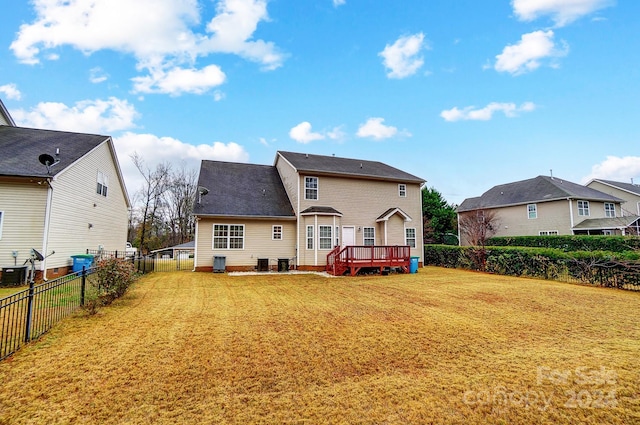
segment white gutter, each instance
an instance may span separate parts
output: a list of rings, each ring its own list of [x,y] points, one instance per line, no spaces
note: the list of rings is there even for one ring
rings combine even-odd
[[[568,199],[569,203],[570,219],[570,224],[571,232],[573,235],[574,221],[572,204],[572,199],[570,198]]]
[[[300,216],[301,218],[300,211],[301,206],[300,203],[300,186],[301,176],[296,173],[297,177],[297,197],[296,220],[296,224],[297,222],[296,229],[297,236],[296,251],[296,269],[298,269],[300,260],[299,255],[301,251],[299,248],[301,246],[300,241]],[[305,247],[306,245],[306,233],[305,235]],[[314,234],[315,236],[315,229]],[[292,166],[295,169],[296,168]]]

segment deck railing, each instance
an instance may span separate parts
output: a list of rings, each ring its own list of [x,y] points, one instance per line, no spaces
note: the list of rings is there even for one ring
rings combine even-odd
[[[340,275],[348,271],[353,275],[357,274],[362,268],[372,268],[381,269],[395,267],[408,268],[410,263],[411,255],[411,248],[408,246],[347,246],[343,247],[335,247],[327,256],[327,271],[335,275]]]

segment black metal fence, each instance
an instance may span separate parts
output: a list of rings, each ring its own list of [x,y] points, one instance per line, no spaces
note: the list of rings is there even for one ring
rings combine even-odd
[[[36,285],[32,281],[29,288],[0,299],[0,360],[4,359],[14,353],[25,344],[39,337],[53,327],[57,322],[73,313],[80,306],[84,305],[87,282],[92,276],[94,269],[83,269],[83,271],[74,273]]]
[[[145,274],[151,272],[188,271],[194,270],[194,260],[192,251],[178,251],[172,256],[159,254],[155,254],[143,256],[139,255],[133,256],[128,254],[124,251],[86,250],[86,254],[94,255],[96,259],[105,258],[123,258],[132,262],[138,272]]]

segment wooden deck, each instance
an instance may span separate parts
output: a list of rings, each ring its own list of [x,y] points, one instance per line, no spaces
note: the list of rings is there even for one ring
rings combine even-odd
[[[411,257],[409,246],[348,246],[344,247],[335,247],[327,256],[326,272],[336,276],[341,276],[347,274],[354,276],[364,268],[377,269],[382,273],[387,269],[397,268],[405,272],[409,272]]]

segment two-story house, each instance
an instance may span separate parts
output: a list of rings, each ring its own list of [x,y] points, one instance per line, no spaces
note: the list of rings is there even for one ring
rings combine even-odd
[[[20,266],[30,257],[32,248],[48,257],[37,265],[44,279],[53,278],[67,273],[72,267],[72,255],[85,253],[87,249],[124,250],[127,235],[129,200],[117,159],[112,139],[107,136],[17,127],[1,104],[3,118],[0,122],[0,223],[0,267]]]
[[[534,178],[495,186],[478,197],[465,199],[457,210],[459,219],[464,215],[472,214],[482,219],[485,210],[495,212],[496,219],[494,225],[495,236],[527,236],[550,235],[593,234],[605,235],[634,233],[637,226],[638,216],[623,217],[621,206],[623,200],[615,196],[555,177],[539,176]],[[468,245],[464,232],[460,232],[461,244]]]
[[[425,180],[380,162],[279,151],[272,166],[209,161],[202,161],[199,179],[200,192],[193,212],[197,219],[195,263],[196,270],[211,270],[215,256],[225,257],[225,270],[266,270],[280,267],[283,260],[287,260],[288,266],[304,270],[324,270],[327,264],[327,256],[335,247],[354,246],[409,246],[411,256],[422,258],[423,235],[421,186]]]
[[[636,184],[632,182],[628,183],[602,179],[592,179],[586,186],[614,196],[625,201],[622,205],[621,216],[640,216],[640,185]]]

